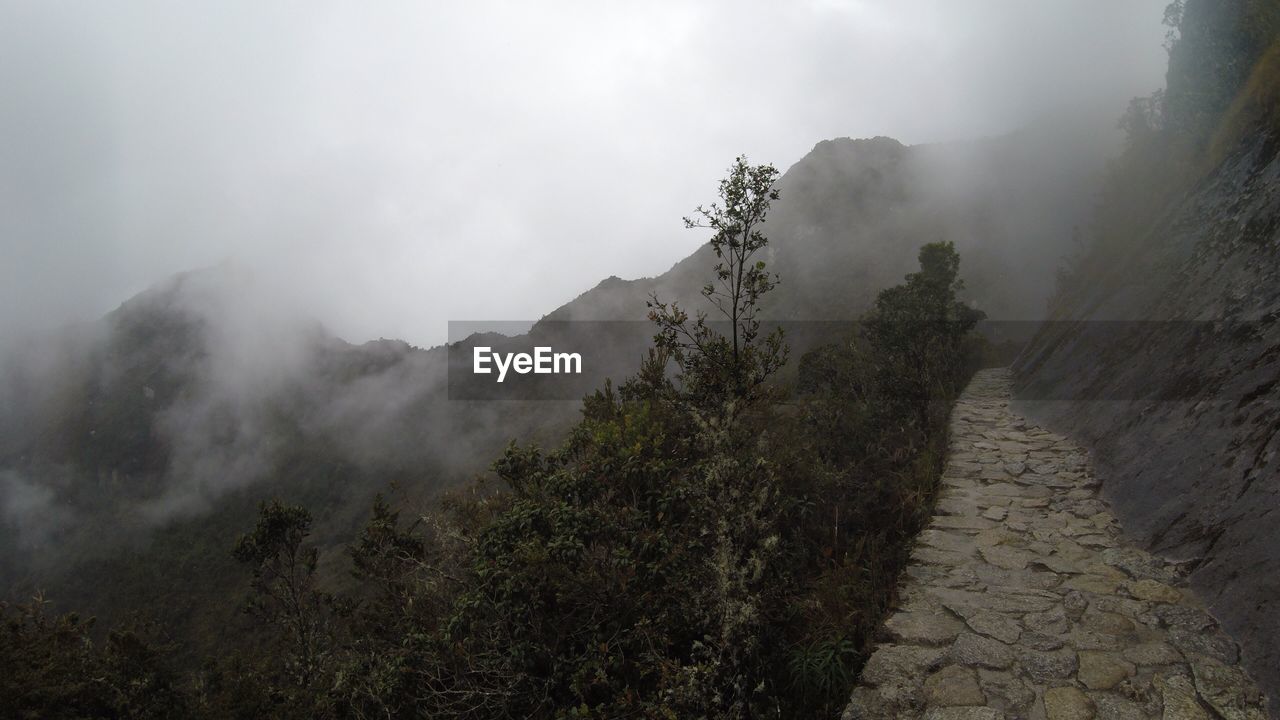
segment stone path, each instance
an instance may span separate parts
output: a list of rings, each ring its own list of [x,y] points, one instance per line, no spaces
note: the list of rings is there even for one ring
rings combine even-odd
[[[980,371],[963,395],[951,416],[951,450],[935,518],[918,539],[900,594],[899,606],[885,623],[883,640],[869,660],[843,718],[922,718],[933,720],[1140,718],[1249,720],[1268,717],[1262,695],[1238,665],[1238,650],[1186,588],[1179,568],[1129,544],[1098,492],[1086,452],[1064,438],[1034,426],[1010,411],[1007,370]]]

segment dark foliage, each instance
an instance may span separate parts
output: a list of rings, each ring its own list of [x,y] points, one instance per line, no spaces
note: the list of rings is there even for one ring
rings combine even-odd
[[[809,717],[837,712],[868,651],[913,537],[929,515],[943,450],[947,409],[972,366],[969,332],[978,317],[955,299],[959,258],[950,244],[929,244],[920,251],[921,270],[880,295],[860,334],[804,355],[793,391],[767,381],[787,358],[780,335],[761,337],[754,313],[776,281],[752,255],[768,243],[757,227],[774,197],[772,168],[738,160],[721,189],[722,204],[700,212],[716,232],[717,267],[707,297],[723,310],[731,331],[725,334],[654,300],[658,337],[639,373],[617,388],[607,385],[583,400],[582,419],[555,450],[512,444],[492,466],[500,487],[469,486],[448,494],[409,522],[380,497],[365,528],[346,550],[356,587],[330,593],[317,586],[318,548],[310,540],[311,516],[305,509],[275,501],[261,505],[257,526],[236,543],[233,554],[251,572],[248,608],[260,642],[180,676],[166,668],[165,655],[131,634],[115,634],[100,648],[74,615],[47,621],[36,607],[9,610],[2,654],[5,706],[43,717],[223,717],[684,718]]]
[[[23,605],[0,605],[3,626],[0,630],[0,707],[7,718],[166,718],[184,715],[190,708],[188,695],[181,690],[178,676],[163,660],[160,645],[146,640],[134,630],[113,630],[99,646],[91,639],[92,620],[82,620],[74,614],[48,615],[42,597]]]

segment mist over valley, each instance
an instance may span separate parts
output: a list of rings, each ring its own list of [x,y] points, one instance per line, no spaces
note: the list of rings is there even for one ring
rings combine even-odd
[[[1280,7],[1275,1],[876,3],[822,1],[795,5],[516,6],[183,8],[132,2],[114,10],[0,2],[0,84],[14,100],[0,115],[0,611],[1,715],[20,717],[927,717],[932,708],[986,708],[1006,718],[1084,708],[1082,717],[1161,717],[1187,698],[1221,717],[1262,717],[1278,708],[1275,540],[1266,523],[1280,502],[1276,455],[1276,71]],[[1009,659],[1070,654],[1069,673]]]

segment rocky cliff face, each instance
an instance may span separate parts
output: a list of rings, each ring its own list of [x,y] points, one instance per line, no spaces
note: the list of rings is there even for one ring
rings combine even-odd
[[[1280,142],[1275,131],[1261,125],[1248,132],[1220,164],[1182,196],[1173,199],[1123,259],[1089,280],[1092,287],[1043,332],[1018,361],[1019,395],[1026,413],[1093,446],[1103,488],[1129,531],[1139,536],[1152,550],[1187,565],[1195,589],[1243,647],[1245,664],[1271,695],[1273,711],[1280,710],[1280,537],[1275,527],[1280,518]]]

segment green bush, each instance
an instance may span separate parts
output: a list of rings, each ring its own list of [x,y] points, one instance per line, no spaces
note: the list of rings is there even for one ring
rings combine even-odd
[[[704,320],[653,299],[657,338],[639,373],[616,388],[609,384],[583,400],[581,420],[554,450],[513,444],[491,466],[499,488],[476,484],[453,491],[409,522],[379,497],[364,529],[346,550],[356,587],[339,593],[317,587],[318,550],[310,541],[311,516],[305,509],[275,501],[261,505],[258,524],[235,545],[234,556],[251,571],[249,608],[261,634],[253,648],[211,660],[180,684],[151,645],[124,634],[97,649],[74,617],[50,624],[33,615],[15,614],[0,660],[30,689],[26,706],[51,716],[144,717],[158,712],[196,717],[705,718],[806,717],[837,712],[868,653],[914,535],[928,518],[946,443],[946,412],[971,368],[970,330],[978,317],[956,300],[959,258],[949,243],[924,246],[920,271],[881,293],[860,334],[803,356],[795,389],[770,382],[788,355],[780,334],[761,336],[754,312],[777,282],[752,255],[768,244],[757,228],[773,198],[773,169],[737,160],[721,190],[721,202],[702,214],[716,231],[717,267],[706,297],[724,311],[732,334],[717,335]],[[85,667],[107,684],[85,684]]]

